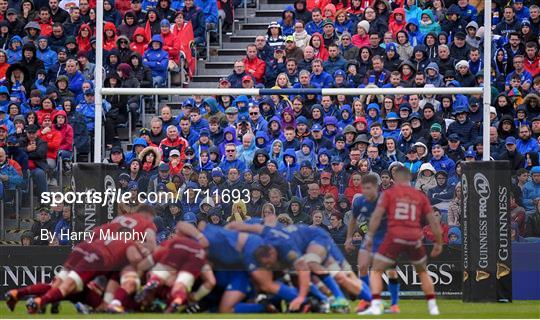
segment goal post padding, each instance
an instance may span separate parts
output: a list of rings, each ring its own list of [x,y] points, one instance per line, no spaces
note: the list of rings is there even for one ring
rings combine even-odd
[[[463,248],[462,252],[463,272],[463,302],[493,302],[512,301],[512,273],[511,236],[511,215],[509,205],[511,193],[511,173],[509,161],[476,161],[462,163],[463,171],[461,175],[462,199],[461,215]]]

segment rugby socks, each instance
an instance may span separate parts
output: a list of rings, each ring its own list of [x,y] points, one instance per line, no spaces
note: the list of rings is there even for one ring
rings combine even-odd
[[[51,288],[51,289],[47,291],[47,293],[41,297],[41,305],[44,306],[50,303],[62,300],[64,296],[63,295],[59,288]]]
[[[435,294],[426,294],[425,297],[428,302],[428,306],[436,306],[436,303]]]
[[[331,275],[327,274],[328,275],[321,275],[320,277],[323,282],[326,286],[332,293],[336,299],[345,299],[345,296],[339,287],[335,280]]]
[[[317,286],[312,283],[310,285],[310,294],[312,295],[322,302],[326,302],[328,301],[328,297],[323,294],[319,289]]]
[[[296,288],[288,286],[280,282],[278,282],[280,285],[277,294],[278,297],[288,302],[289,302],[295,299],[298,295],[298,291]]]
[[[369,274],[368,274],[364,276],[360,276],[360,279],[369,286],[370,284],[369,278]]]
[[[372,300],[372,296],[371,291],[369,285],[362,281],[362,286],[359,294],[358,295],[358,299],[367,301],[368,302]]]
[[[379,307],[379,309],[382,305],[382,300],[380,292],[379,294],[372,294],[372,300],[371,302],[373,307]]]
[[[186,302],[188,297],[187,294],[185,290],[177,290],[171,294],[171,298],[169,302],[170,303],[177,299],[181,300],[182,302]]]
[[[435,295],[436,294],[426,294],[425,297],[428,303],[428,308],[430,315],[439,315],[440,313],[436,302]]]
[[[237,303],[234,307],[234,313],[262,313],[266,310],[265,309],[264,305],[255,303]]]
[[[96,308],[103,302],[103,299],[101,298],[101,294],[93,290],[90,290],[86,289],[82,294],[82,300],[78,300],[83,302],[91,307],[95,309]],[[79,301],[75,301],[76,304]]]
[[[390,278],[389,280],[388,287],[388,291],[390,292],[391,298],[391,305],[397,305],[399,301],[399,297],[400,285],[398,279],[394,279]]]
[[[123,307],[127,310],[133,310],[134,306],[136,305],[133,299],[132,295],[129,294],[125,289],[120,287],[116,290],[114,295],[114,299],[111,303],[111,305],[119,305]]]
[[[50,284],[40,283],[36,283],[38,284],[30,285],[28,286],[23,288],[17,289],[17,296],[19,299],[25,296],[32,295],[34,295],[39,296],[45,294],[48,290],[52,289]]]

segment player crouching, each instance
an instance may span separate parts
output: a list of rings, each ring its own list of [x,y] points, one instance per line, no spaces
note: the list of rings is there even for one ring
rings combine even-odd
[[[164,242],[158,248],[154,254],[155,265],[148,273],[148,281],[141,291],[135,297],[136,302],[142,304],[143,308],[148,306],[156,297],[168,302],[166,312],[170,313],[179,311],[189,304],[196,309],[196,303],[212,291],[216,283],[213,272],[206,259],[206,254],[204,250],[198,242],[183,236],[177,236]],[[202,283],[196,291],[192,293],[192,289],[198,277],[202,279]]]

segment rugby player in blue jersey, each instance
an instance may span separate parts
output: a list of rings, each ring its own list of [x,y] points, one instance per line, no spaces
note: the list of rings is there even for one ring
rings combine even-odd
[[[362,178],[362,195],[357,196],[353,201],[352,210],[353,216],[348,226],[345,248],[349,252],[353,250],[352,237],[357,229],[357,223],[359,217],[367,222],[370,218],[377,205],[379,197],[379,178],[373,174],[368,174]],[[363,242],[359,250],[358,257],[359,275],[364,282],[369,284],[369,279],[368,270],[372,260],[372,255],[376,253],[385,236],[387,227],[386,223],[386,219],[384,219],[377,230],[373,239],[373,247],[371,251],[366,250]],[[400,310],[398,305],[399,295],[399,284],[397,272],[393,269],[386,271],[389,278],[388,289],[391,296],[391,302],[390,313],[399,313]],[[370,302],[365,299],[359,302],[357,312],[362,312],[369,307]]]
[[[269,269],[284,268],[295,263],[299,260],[304,260],[309,267],[309,271],[317,275],[334,295],[335,301],[331,304],[334,310],[343,312],[348,310],[348,302],[340,288],[340,286],[352,294],[356,295],[362,299],[371,299],[369,286],[361,282],[354,274],[341,252],[327,232],[319,228],[310,227],[306,225],[275,226],[265,226],[258,224],[231,223],[226,227],[237,230],[257,233],[261,235],[266,245],[257,249],[256,253],[258,262],[263,266]],[[270,221],[265,216],[265,222]]]
[[[306,271],[308,267],[304,261],[299,261],[295,264],[295,268],[299,274],[299,290],[277,281],[273,281],[272,270],[261,268],[255,258],[255,251],[265,244],[260,236],[253,234],[231,230],[209,224],[201,223],[198,229],[189,223],[179,222],[177,226],[177,232],[198,240],[202,247],[208,251],[208,259],[215,264],[214,270],[229,270],[222,273],[216,272],[217,283],[226,289],[220,301],[219,312],[226,313],[254,313],[267,311],[266,306],[262,304],[242,302],[252,293],[251,282],[262,292],[269,293],[289,303],[289,310],[296,311],[300,309],[307,296],[309,288],[309,272]]]

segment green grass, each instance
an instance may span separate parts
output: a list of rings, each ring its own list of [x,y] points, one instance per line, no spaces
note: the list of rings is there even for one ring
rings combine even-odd
[[[121,315],[99,314],[85,316],[77,314],[71,303],[64,302],[61,306],[60,314],[54,315],[49,314],[37,315],[28,315],[24,307],[24,303],[19,303],[16,309],[13,313],[8,310],[4,302],[0,300],[0,318],[4,319],[9,318],[47,318],[51,319],[66,318],[151,318],[199,319],[204,318],[216,319],[220,318],[229,319],[265,319],[274,318],[285,319],[298,318],[303,319],[360,318],[355,314],[248,314],[244,315],[234,314],[220,314],[204,313],[193,315],[184,314],[178,315],[138,313]],[[440,318],[483,318],[487,319],[508,318],[540,318],[540,301],[515,301],[511,303],[464,303],[458,300],[440,300],[438,302],[441,313]],[[387,315],[379,316],[376,318],[407,318],[416,319],[429,317],[425,300],[400,300],[401,312],[399,315]],[[367,315],[362,318],[369,318]],[[355,304],[350,305],[354,308]]]

